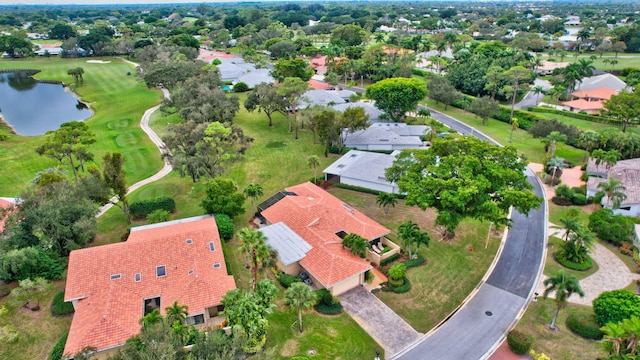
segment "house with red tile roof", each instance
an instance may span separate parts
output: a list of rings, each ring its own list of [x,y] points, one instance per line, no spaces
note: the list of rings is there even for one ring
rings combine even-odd
[[[365,272],[373,268],[368,261],[353,254],[342,246],[342,238],[351,233],[359,235],[378,248],[391,243],[385,236],[390,233],[388,229],[314,184],[307,182],[289,188],[276,194],[258,206],[260,217],[267,226],[262,228],[267,241],[278,253],[278,267],[292,276],[304,271],[316,286],[328,289],[336,296],[365,283]],[[373,253],[368,251],[368,260]]]
[[[618,92],[613,89],[605,87],[575,91],[570,94],[574,99],[572,100],[561,103],[570,111],[577,112],[583,111],[589,114],[599,114],[603,106],[604,102],[610,99],[612,95],[616,95]]]
[[[139,320],[146,314],[157,308],[164,316],[166,308],[176,302],[188,306],[187,323],[195,325],[222,321],[217,314],[222,310],[221,299],[225,293],[236,288],[234,278],[228,274],[215,219],[208,215],[131,228],[129,239],[125,242],[71,251],[65,293],[65,301],[73,303],[75,310],[64,353],[71,356],[87,346],[95,347],[99,353],[107,353],[125,344],[126,340],[138,334],[141,327]]]

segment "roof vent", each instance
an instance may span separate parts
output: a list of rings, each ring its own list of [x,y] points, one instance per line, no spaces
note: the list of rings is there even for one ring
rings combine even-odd
[[[194,272],[194,270],[189,270],[188,273],[188,275],[192,275]]]
[[[218,269],[216,268],[220,268],[221,264],[220,266],[220,263],[214,263],[213,266],[213,268]]]
[[[215,251],[215,246],[214,242],[209,242],[209,248],[211,252]]]
[[[114,280],[119,279],[121,278],[121,274],[113,274],[111,275],[110,276],[110,280]]]
[[[191,239],[187,239],[186,242],[188,244],[192,244],[193,242],[193,240]]]
[[[136,282],[140,282],[141,280],[141,275],[140,273],[136,273],[134,276],[135,283]]]

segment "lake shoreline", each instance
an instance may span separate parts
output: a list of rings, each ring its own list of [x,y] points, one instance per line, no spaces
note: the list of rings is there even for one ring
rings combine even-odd
[[[0,115],[0,128],[4,127],[8,129],[12,135],[13,135],[22,136],[18,134],[17,133],[13,127],[6,121],[2,115],[1,113]]]

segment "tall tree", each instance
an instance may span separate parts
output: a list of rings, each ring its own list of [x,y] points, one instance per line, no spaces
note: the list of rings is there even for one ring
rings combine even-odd
[[[555,292],[556,311],[549,327],[552,331],[556,329],[556,321],[560,311],[567,303],[569,297],[574,293],[584,297],[584,293],[581,288],[578,279],[573,276],[567,276],[563,270],[558,270],[557,274],[545,280],[544,283],[545,288],[544,295],[546,299],[550,294]]]
[[[112,153],[106,153],[103,157],[103,178],[108,188],[112,190],[112,195],[116,198],[113,203],[119,207],[120,207],[124,214],[128,225],[131,225],[131,219],[127,197],[128,187],[126,183],[125,172],[123,168],[125,160],[121,153],[116,152]]]
[[[556,150],[559,143],[565,143],[567,140],[567,135],[561,133],[557,131],[553,131],[542,140],[546,147],[547,152],[547,156],[549,159],[555,157]]]
[[[63,123],[58,130],[51,132],[47,132],[46,140],[44,144],[37,147],[36,152],[41,155],[50,157],[56,159],[61,162],[65,159],[69,162],[75,178],[77,179],[77,168],[74,161],[80,151],[83,155],[87,153],[86,146],[95,143],[95,135],[84,122],[73,121],[71,122]]]
[[[205,184],[205,192],[206,196],[201,200],[201,205],[208,214],[225,214],[232,218],[245,212],[243,206],[245,199],[243,195],[239,193],[237,193],[238,189],[237,185],[231,180],[219,178],[216,178],[209,181]]]
[[[266,114],[269,121],[269,127],[272,127],[272,115],[277,112],[279,112],[286,115],[286,100],[283,96],[278,94],[278,88],[272,84],[267,84],[263,83],[255,86],[254,90],[249,93],[244,103],[244,106],[248,112],[252,112],[257,109],[260,112],[264,112]]]
[[[299,327],[299,332],[303,333],[302,312],[312,307],[316,302],[316,297],[309,286],[300,282],[292,284],[285,292],[285,305],[297,311]]]
[[[406,204],[418,206],[424,210],[430,206],[437,211],[436,225],[443,228],[442,235],[444,239],[451,240],[455,235],[455,230],[462,220],[469,217],[502,225],[510,224],[507,214],[511,205],[524,215],[543,201],[533,193],[523,172],[526,163],[513,147],[499,147],[472,137],[465,137],[461,139],[436,141],[428,150],[413,151],[405,150],[399,155],[393,166],[386,170],[387,179],[398,184],[401,191],[407,193]]]
[[[251,198],[251,208],[253,212],[254,210],[255,200],[262,196],[263,196],[263,190],[262,186],[258,183],[254,183],[247,185],[247,186],[243,191],[244,196],[248,198]]]
[[[429,98],[430,98],[445,105],[445,109],[454,102],[462,99],[462,94],[458,91],[455,88],[449,81],[447,78],[436,76],[432,76],[427,85],[428,94]]]
[[[394,207],[397,202],[396,197],[394,194],[386,193],[387,192],[382,192],[377,196],[376,200],[376,204],[384,209],[384,215],[388,215],[390,207]]]
[[[283,97],[289,110],[293,113],[293,121],[295,129],[295,139],[298,139],[297,109],[301,98],[308,88],[308,82],[297,77],[286,77],[282,83],[278,85],[278,89],[277,93]],[[292,132],[292,124],[289,120],[289,132]],[[287,113],[287,118],[289,119],[288,111]]]
[[[273,259],[275,256],[275,250],[268,245],[266,241],[267,240],[263,233],[258,230],[256,230],[249,228],[244,228],[238,231],[238,236],[241,241],[241,245],[240,249],[249,255],[249,259],[252,273],[252,289],[255,291],[257,283],[257,277],[260,269],[273,263]]]
[[[512,94],[511,104],[510,123],[512,123],[515,104],[516,99],[518,91],[528,88],[528,83],[532,78],[532,74],[530,70],[522,66],[514,66],[502,74],[507,82],[508,81],[513,89]]]
[[[612,95],[610,99],[604,102],[603,107],[604,107],[603,111],[608,116],[619,121],[622,125],[622,133],[626,132],[627,126],[632,123],[637,123],[640,119],[640,89],[633,92],[622,92],[616,95]]]
[[[489,118],[499,112],[500,108],[499,103],[495,100],[487,96],[483,96],[473,101],[469,110],[473,113],[481,118],[483,124],[486,124]]]
[[[313,69],[306,60],[299,58],[294,58],[292,59],[280,59],[274,64],[274,68],[270,74],[279,82],[284,82],[288,78],[298,78],[306,82],[315,74]]]
[[[613,177],[609,177],[606,182],[602,182],[597,185],[598,189],[602,191],[607,197],[606,206],[611,206],[615,209],[620,207],[620,205],[623,201],[627,199],[626,188],[620,181]]]
[[[599,138],[599,134],[591,130],[587,130],[580,133],[578,140],[579,144],[585,149],[585,153],[583,158],[583,162],[587,161],[590,153],[593,148],[596,144]]]
[[[310,155],[307,159],[307,166],[314,169],[314,184],[317,184],[317,167],[321,164],[317,155]]]
[[[383,111],[390,120],[395,122],[403,120],[407,111],[411,111],[416,109],[418,102],[426,96],[427,92],[424,86],[419,80],[410,78],[390,78],[378,82],[368,87],[366,91],[366,96],[371,99],[375,100],[375,106],[379,109]]]
[[[345,141],[348,134],[350,134],[358,130],[365,129],[370,126],[369,119],[369,115],[365,113],[364,108],[359,106],[350,106],[342,112],[342,113],[339,117],[339,122],[337,125],[339,128],[340,134],[338,146],[338,151],[341,153]]]

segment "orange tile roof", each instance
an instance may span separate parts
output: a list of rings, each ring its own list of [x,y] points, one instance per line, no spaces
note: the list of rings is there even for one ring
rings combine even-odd
[[[571,95],[575,97],[580,99],[585,98],[599,99],[604,100],[609,100],[612,95],[616,95],[618,92],[610,88],[606,88],[602,87],[603,88],[597,88],[589,90],[580,90],[572,92]]]
[[[562,102],[563,105],[572,108],[580,110],[598,110],[603,108],[603,103],[600,101],[588,101],[584,99],[578,99],[576,100],[569,101],[565,102]]]
[[[335,232],[343,231],[360,235],[368,240],[372,240],[387,235],[391,231],[317,186],[308,182],[285,189],[298,195],[296,196],[286,196],[275,204],[263,211],[262,215],[270,223],[282,222],[310,244],[312,248],[300,262],[304,268],[327,288],[371,268],[370,264],[342,247],[342,240]]]
[[[312,79],[310,80],[309,81],[309,88],[317,90],[327,90],[331,88],[331,85],[327,83],[325,83]]]
[[[140,329],[139,320],[143,315],[144,299],[161,296],[161,313],[165,313],[164,308],[176,301],[181,305],[187,305],[190,314],[203,313],[207,307],[218,305],[226,292],[236,288],[234,278],[227,274],[222,248],[214,218],[210,216],[204,216],[133,228],[126,242],[72,251],[70,255],[65,295],[65,301],[77,300],[75,311],[64,353],[73,355],[86,346],[92,346],[100,350],[124,344],[126,340],[138,333]],[[166,277],[156,277],[156,266],[166,265]],[[110,280],[111,274],[120,274],[122,278]],[[137,272],[141,275],[141,282],[136,282],[134,277]],[[215,250],[210,252],[209,242],[213,242]],[[192,243],[188,244],[186,239],[191,239]],[[217,263],[219,268],[212,267]]]

